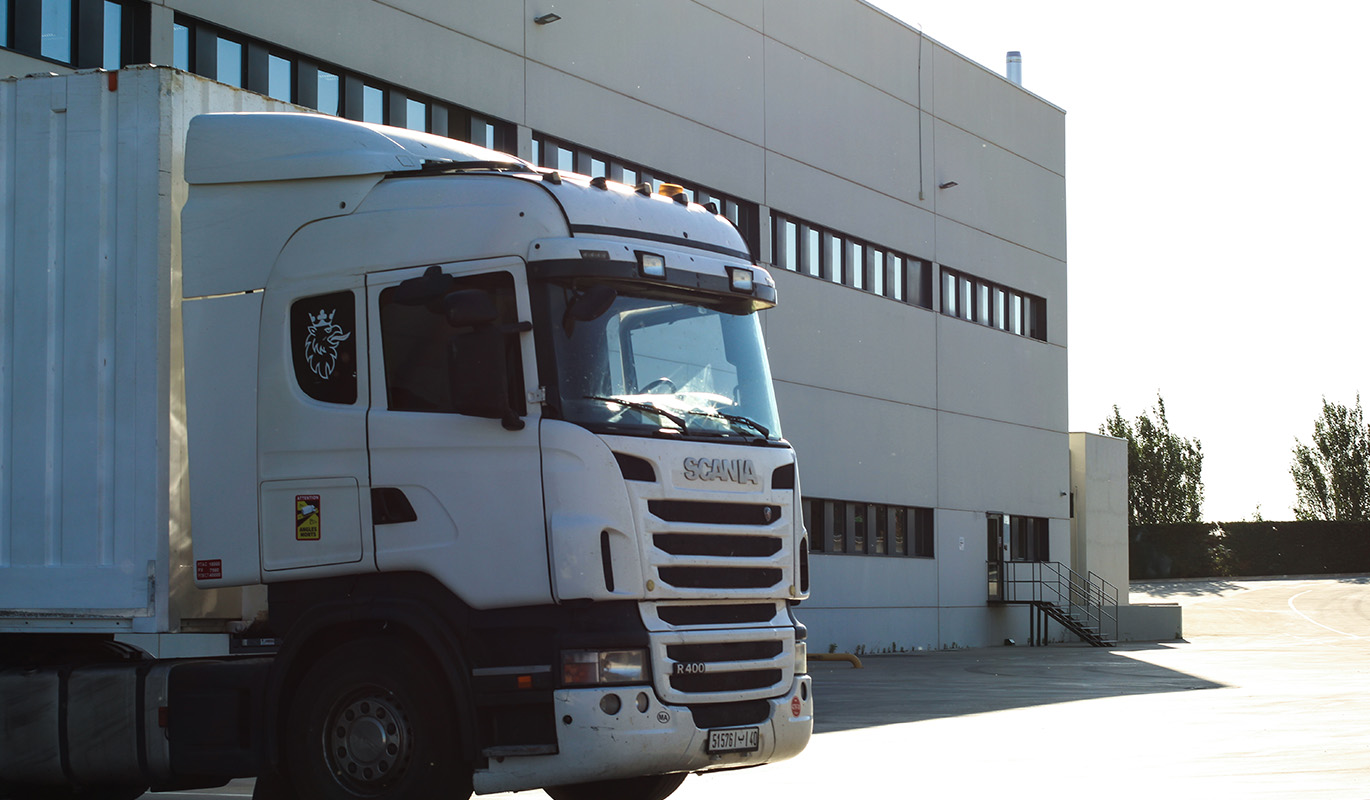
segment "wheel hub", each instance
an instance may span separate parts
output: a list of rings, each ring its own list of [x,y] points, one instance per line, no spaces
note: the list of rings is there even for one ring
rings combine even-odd
[[[339,704],[337,713],[332,716],[326,739],[328,758],[334,774],[341,780],[359,787],[373,789],[399,777],[411,756],[412,737],[403,709],[389,696],[373,693],[365,693]]]

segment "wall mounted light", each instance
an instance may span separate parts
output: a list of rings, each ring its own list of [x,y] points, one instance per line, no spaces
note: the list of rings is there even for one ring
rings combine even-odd
[[[558,14],[552,13],[548,13],[533,18],[536,25],[546,25],[560,20],[561,18]]]
[[[942,183],[938,184],[938,189],[946,189],[954,187],[960,185],[955,181],[947,181]]]

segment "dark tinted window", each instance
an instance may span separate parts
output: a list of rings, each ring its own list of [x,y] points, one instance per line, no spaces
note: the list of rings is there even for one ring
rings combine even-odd
[[[441,300],[425,304],[406,304],[397,301],[397,286],[382,290],[379,300],[380,319],[388,408],[402,411],[455,412],[450,374],[451,354],[458,331],[448,323]],[[455,279],[450,291],[473,289],[489,292],[495,301],[498,325],[511,325],[517,322],[517,309],[512,276],[507,273],[491,273]],[[517,336],[507,336],[505,345],[506,367],[510,378],[509,397],[519,415],[526,413],[521,362]]]
[[[312,398],[330,403],[351,404],[357,400],[355,297],[350,291],[303,298],[295,302],[291,309],[291,343],[295,372],[300,387]]]

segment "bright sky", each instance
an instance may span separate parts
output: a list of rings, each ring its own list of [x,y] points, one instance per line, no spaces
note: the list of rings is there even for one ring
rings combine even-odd
[[[1370,86],[1365,31],[1370,29],[1370,4],[1313,0],[1295,4],[1196,0],[1122,4],[1093,0],[945,2],[869,0],[947,46],[1002,75],[1007,50],[1022,51],[1023,87],[1066,110],[1069,277],[1069,423],[1071,430],[1096,431],[1115,403],[1128,420],[1151,408],[1159,390],[1173,433],[1202,441],[1205,520],[1248,520],[1258,508],[1265,519],[1293,519],[1294,490],[1289,468],[1295,438],[1309,444],[1322,397],[1350,406],[1361,391],[1370,405],[1366,348],[1370,295],[1370,251],[1361,243],[1370,227]]]

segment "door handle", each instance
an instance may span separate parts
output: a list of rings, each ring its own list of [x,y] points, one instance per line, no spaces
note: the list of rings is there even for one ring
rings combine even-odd
[[[417,521],[417,515],[407,497],[401,489],[394,487],[372,487],[371,492],[373,525],[383,525]]]

